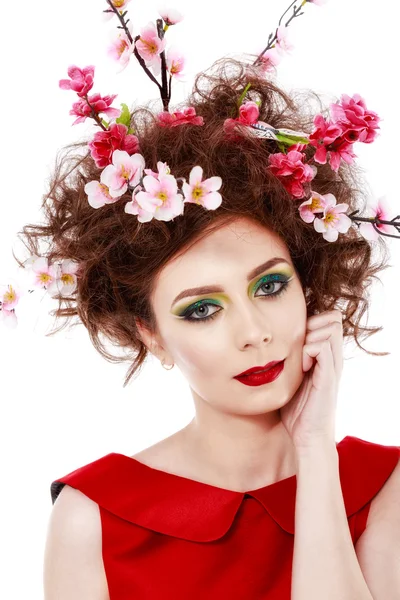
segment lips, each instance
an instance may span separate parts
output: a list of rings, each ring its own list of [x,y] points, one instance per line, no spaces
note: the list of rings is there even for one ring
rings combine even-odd
[[[235,376],[236,377],[241,377],[255,373],[258,373],[263,372],[282,362],[281,360],[275,360],[277,361],[272,361],[263,366],[256,366],[249,369]]]

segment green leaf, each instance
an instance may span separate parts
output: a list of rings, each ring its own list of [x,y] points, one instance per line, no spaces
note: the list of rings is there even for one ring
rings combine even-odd
[[[242,104],[245,97],[247,93],[247,92],[251,86],[251,83],[248,83],[240,96],[237,102],[237,106],[240,107]]]
[[[121,103],[122,110],[120,116],[116,119],[116,123],[122,124],[128,127],[129,129],[130,123],[130,112],[128,107],[125,103]]]
[[[292,136],[283,134],[278,132],[275,133],[275,134],[278,140],[284,144],[292,145],[298,143],[303,143],[307,144],[309,143],[309,139],[301,136],[291,135]]]

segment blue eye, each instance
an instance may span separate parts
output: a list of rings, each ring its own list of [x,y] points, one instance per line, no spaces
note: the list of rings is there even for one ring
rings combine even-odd
[[[260,280],[260,284],[255,291],[257,291],[265,286],[270,286],[271,284],[274,288],[278,283],[280,287],[278,290],[271,293],[259,296],[272,301],[285,292],[291,280],[292,279],[280,274],[272,274],[265,276]],[[185,320],[191,322],[202,322],[210,320],[216,317],[220,310],[216,311],[208,316],[197,318],[192,317],[193,314],[200,314],[196,312],[204,307],[213,306],[220,308],[220,305],[206,300],[200,300],[193,305],[189,306],[181,316]]]

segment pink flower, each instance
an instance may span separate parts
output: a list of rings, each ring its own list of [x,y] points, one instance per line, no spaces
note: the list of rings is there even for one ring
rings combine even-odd
[[[33,285],[39,288],[43,288],[52,296],[53,296],[59,293],[57,283],[57,279],[59,275],[59,267],[55,264],[49,265],[47,257],[39,257],[33,262],[31,266],[33,273]]]
[[[170,48],[166,57],[166,63],[169,73],[178,80],[184,78],[184,73],[182,73],[185,65],[185,58],[178,50],[174,48]]]
[[[122,14],[126,6],[131,0],[113,0],[112,3],[118,10],[119,13]],[[103,21],[108,21],[112,19],[115,14],[115,12],[111,10],[111,9],[108,5],[104,12],[103,13]]]
[[[366,108],[366,104],[362,97],[358,94],[353,95],[353,98],[343,93],[340,103],[331,103],[331,109],[332,118],[342,127],[346,141],[353,143],[356,141],[367,143],[371,143],[376,137],[378,133],[380,119],[376,112],[370,111]]]
[[[143,156],[140,154],[135,154],[131,157],[126,151],[118,150],[114,150],[112,157],[112,164],[108,165],[102,172],[99,180],[108,187],[108,192],[111,197],[121,197],[126,191],[129,185],[134,186],[138,184],[142,176],[145,163]]]
[[[122,112],[118,109],[112,108],[110,105],[118,95],[114,95],[102,97],[97,93],[88,97],[88,99],[96,114],[104,113],[110,118],[119,117]],[[80,101],[73,103],[73,107],[70,111],[69,114],[80,117],[74,121],[72,125],[77,124],[86,120],[86,118],[92,117],[92,109],[84,99],[81,99]]]
[[[285,188],[290,194],[296,198],[302,198],[305,194],[303,184],[313,179],[316,173],[316,168],[303,163],[305,156],[303,153],[295,149],[289,149],[288,153],[274,153],[269,156],[269,161],[271,172],[280,179]]]
[[[393,219],[389,214],[390,209],[386,201],[385,197],[380,197],[374,206],[371,202],[368,207],[368,215],[361,215],[364,217],[371,217],[389,221]],[[366,240],[377,240],[380,235],[371,223],[365,222],[361,222],[359,225],[359,232]],[[392,235],[396,235],[397,231],[395,230],[393,225],[375,223],[375,227],[382,232],[391,234]]]
[[[23,293],[18,283],[13,281],[6,286],[4,285],[0,285],[0,319],[7,328],[11,329],[15,329],[18,323],[15,308],[23,294]]]
[[[329,147],[330,154],[329,159],[329,163],[333,171],[337,171],[339,168],[341,159],[342,160],[350,165],[356,157],[352,149],[353,145],[346,140],[343,136],[338,137]]]
[[[98,181],[93,180],[87,183],[84,188],[85,192],[88,197],[88,203],[94,208],[100,208],[106,204],[110,204],[116,202],[119,197],[113,197],[110,195],[108,186]]]
[[[314,229],[318,232],[323,234],[324,239],[330,242],[336,241],[338,237],[338,233],[346,233],[352,224],[352,220],[347,215],[343,214],[348,208],[348,204],[346,203],[336,204],[336,198],[331,194],[327,194],[325,198],[329,196],[330,200],[325,206],[322,218],[316,217],[314,221]]]
[[[131,43],[125,31],[120,31],[116,33],[116,35],[114,31],[111,37],[110,43],[107,49],[107,55],[112,59],[116,61],[123,66],[119,72],[123,71],[129,63],[131,56],[135,49],[135,45]],[[133,26],[131,22],[127,26],[130,33],[133,38]]]
[[[162,18],[168,27],[169,26],[176,24],[181,21],[182,21],[183,17],[183,16],[180,12],[175,9],[172,9],[162,8],[159,10],[159,14]]]
[[[283,55],[277,47],[273,47],[268,50],[260,57],[258,65],[262,73],[266,74],[266,73],[275,71],[275,67],[281,62]]]
[[[77,285],[77,274],[79,270],[80,264],[70,259],[63,260],[59,269],[58,284],[59,294],[63,296],[68,296],[72,294],[76,289]]]
[[[160,74],[161,64],[160,54],[164,51],[166,44],[166,39],[161,40],[158,35],[158,31],[154,23],[150,22],[146,26],[141,29],[140,36],[135,45],[140,56],[147,62],[146,66],[150,66],[154,68],[154,74]]]
[[[258,104],[252,101],[248,101],[240,105],[239,109],[239,117],[234,119],[230,118],[225,119],[223,127],[225,132],[229,138],[233,141],[241,139],[237,135],[236,137],[234,132],[238,123],[244,125],[250,125],[255,123],[258,121],[259,113],[259,109]]]
[[[316,128],[314,130],[309,136],[310,144],[316,147],[317,149],[314,155],[314,161],[325,165],[327,158],[327,148],[341,135],[342,131],[341,127],[337,124],[326,121],[323,116],[324,115],[319,114],[314,117],[314,124]]]
[[[203,117],[199,116],[196,116],[196,112],[194,107],[186,107],[181,111],[177,111],[172,113],[172,114],[167,111],[162,112],[158,114],[158,125],[165,127],[169,126],[172,127],[189,123],[195,125],[203,125],[204,123]]]
[[[72,90],[76,92],[78,96],[83,97],[92,89],[93,86],[95,66],[88,66],[83,69],[81,69],[75,65],[70,65],[68,68],[68,75],[71,79],[69,80],[65,79],[59,80],[59,88],[66,90]]]
[[[259,108],[256,102],[251,101],[247,101],[242,104],[239,108],[239,114],[238,121],[241,123],[250,125],[255,123],[258,121],[259,113]]]
[[[332,204],[335,197],[331,194],[322,195],[314,191],[311,191],[311,197],[307,200],[302,203],[298,208],[301,217],[303,221],[309,223],[313,222],[315,218],[315,214],[323,212],[327,204]]]
[[[187,202],[199,204],[210,210],[213,210],[219,207],[222,202],[222,195],[216,190],[219,190],[222,184],[222,179],[218,176],[214,176],[202,181],[203,170],[200,166],[196,166],[191,169],[189,177],[189,185],[186,181],[182,184],[182,188],[185,198],[185,202]]]
[[[148,175],[150,175],[158,179],[160,175],[163,176],[167,174],[171,174],[170,169],[167,163],[166,162],[158,161],[157,166],[158,171],[156,172],[149,168],[144,169],[144,172]]]
[[[142,215],[147,219],[152,215],[155,219],[163,221],[168,221],[183,213],[184,205],[181,193],[178,192],[178,186],[177,181],[173,175],[167,172],[170,171],[165,164],[160,161],[157,164],[159,172],[157,177],[150,175],[146,175],[143,179],[143,185],[146,191],[140,191],[134,194],[134,199],[139,206],[125,207],[126,212],[130,212],[135,215],[139,207],[149,214]]]
[[[287,26],[282,25],[277,28],[277,41],[275,46],[278,52],[282,54],[289,53],[295,48],[290,42],[288,36],[288,30]]]
[[[139,152],[139,142],[137,136],[131,134],[127,134],[128,129],[127,126],[121,123],[112,123],[107,131],[100,130],[95,134],[93,140],[87,144],[91,151],[91,156],[95,161],[98,168],[103,168],[112,163],[112,153],[117,149],[126,151],[130,155]]]

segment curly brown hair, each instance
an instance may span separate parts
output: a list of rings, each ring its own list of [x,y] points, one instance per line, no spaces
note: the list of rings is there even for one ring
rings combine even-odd
[[[311,90],[284,91],[242,59],[224,58],[215,62],[208,71],[196,75],[193,89],[184,106],[192,106],[204,120],[204,126],[186,125],[163,127],[157,123],[157,114],[146,105],[131,111],[131,120],[147,167],[157,171],[157,161],[167,162],[173,176],[187,178],[193,165],[201,165],[205,178],[217,175],[222,178],[222,204],[214,211],[186,202],[184,212],[170,221],[152,220],[143,224],[124,211],[125,203],[133,198],[129,191],[117,201],[95,210],[89,205],[84,186],[90,181],[100,179],[101,172],[88,151],[83,157],[80,150],[87,147],[87,141],[75,143],[64,147],[50,180],[50,190],[43,198],[45,225],[26,225],[20,233],[29,253],[41,256],[38,243],[45,240],[49,245],[46,255],[50,263],[68,258],[80,263],[77,289],[71,297],[57,297],[59,305],[51,314],[66,319],[49,336],[59,331],[76,315],[86,327],[95,349],[110,362],[133,361],[125,379],[124,388],[135,373],[140,371],[149,351],[139,336],[137,321],[153,334],[159,332],[151,300],[157,276],[170,259],[177,257],[200,239],[239,217],[247,217],[277,233],[286,244],[302,284],[309,316],[336,307],[343,311],[343,336],[354,338],[358,346],[367,353],[381,356],[391,354],[371,352],[360,346],[358,338],[379,332],[383,327],[361,327],[360,321],[370,302],[368,288],[376,274],[387,267],[387,246],[381,237],[372,245],[352,227],[334,243],[328,242],[299,216],[298,206],[279,180],[268,169],[270,153],[278,151],[275,142],[248,136],[234,143],[227,138],[223,126],[225,119],[237,116],[237,102],[247,83],[252,84],[245,98],[259,103],[259,119],[275,127],[311,132],[315,113],[311,103],[317,102],[321,113],[328,116],[320,97]],[[320,165],[311,187],[320,194],[333,193],[338,202],[348,202],[350,212],[360,208],[360,215],[366,204],[365,183],[362,170],[357,164],[342,164],[336,173],[328,164]],[[122,356],[106,350],[106,342],[125,351]],[[308,145],[305,150],[307,160],[313,156],[315,148]],[[380,252],[380,263],[372,261],[373,248]]]

